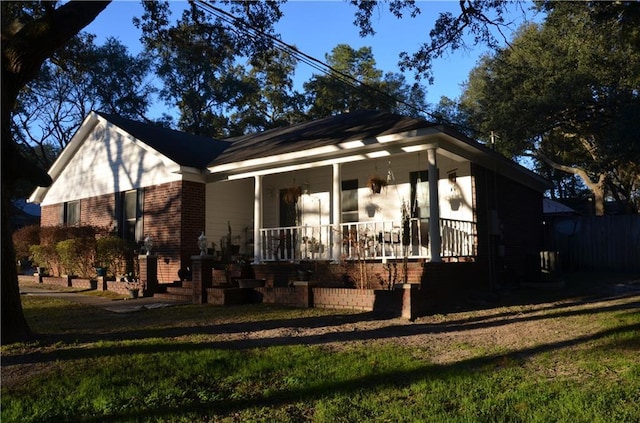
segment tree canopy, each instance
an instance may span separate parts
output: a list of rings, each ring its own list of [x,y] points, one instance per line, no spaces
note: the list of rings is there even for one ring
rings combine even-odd
[[[635,211],[640,200],[640,174],[637,167],[640,162],[640,122],[637,118],[640,114],[640,4],[633,2],[561,3],[547,4],[549,15],[544,24],[529,24],[522,27],[510,45],[484,58],[472,72],[461,100],[461,107],[470,127],[476,128],[486,140],[492,132],[498,139],[497,148],[510,157],[529,155],[542,165],[578,176],[594,195],[596,214],[604,214],[604,197],[609,195]]]

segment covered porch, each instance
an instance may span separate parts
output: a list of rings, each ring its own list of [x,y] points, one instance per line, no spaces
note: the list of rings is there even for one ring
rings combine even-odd
[[[216,240],[240,233],[244,236],[242,254],[254,264],[274,262],[365,260],[379,260],[407,258],[432,262],[449,261],[473,261],[477,253],[477,231],[473,206],[473,186],[469,160],[441,148],[436,144],[421,144],[394,154],[352,156],[280,167],[272,166],[252,171],[228,175],[226,179],[207,184],[207,235]],[[378,175],[388,183],[381,193],[374,193],[367,184],[372,174]],[[237,219],[247,222],[238,228]]]

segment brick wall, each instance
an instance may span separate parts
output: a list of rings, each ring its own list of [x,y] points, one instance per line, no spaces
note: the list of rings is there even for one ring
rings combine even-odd
[[[115,194],[109,194],[80,200],[80,219],[82,225],[88,225],[111,228],[115,228],[116,224],[115,213]]]
[[[158,256],[158,279],[163,282],[178,280],[178,272],[181,267],[191,266],[190,256],[199,254],[197,239],[205,226],[205,184],[186,181],[178,181],[144,188],[143,220],[144,234],[150,234],[154,239],[153,253]],[[115,194],[109,194],[80,200],[81,224],[105,227],[115,227]],[[41,225],[46,226],[60,225],[60,203],[42,207]]]
[[[323,308],[348,309],[370,311],[374,309],[375,297],[375,291],[371,289],[328,288],[313,288],[313,303],[314,307]]]
[[[477,165],[471,165],[474,178],[474,209],[476,213],[478,236],[478,261],[491,265],[491,285],[518,282],[537,270],[531,268],[531,257],[537,257],[542,247],[542,193],[520,184]],[[492,210],[495,210],[499,225],[498,234],[491,234],[492,225]]]
[[[197,242],[198,238],[205,229],[205,218],[206,212],[205,208],[206,198],[206,188],[205,184],[187,181],[183,181],[181,195],[182,199],[182,209],[180,235],[180,243],[181,247],[180,254],[180,260],[183,267],[189,266],[193,269],[190,257],[200,253]]]
[[[186,181],[169,183],[146,188],[144,196],[144,231],[154,237],[155,243],[154,252],[158,257],[158,277],[160,281],[167,282],[178,280],[178,272],[181,267],[192,267],[190,256],[199,254],[197,239],[204,229],[205,221],[205,185],[200,183]]]
[[[266,286],[273,287],[284,287],[288,286],[298,279],[297,270],[312,270],[312,279],[321,287],[351,287],[356,285],[359,272],[359,262],[353,261],[336,264],[328,262],[294,263],[266,263],[253,266],[255,277],[266,281]],[[369,278],[368,289],[382,289],[388,287],[389,282],[397,284],[403,283],[403,267],[402,260],[395,261],[390,260],[387,265],[377,261],[368,262],[365,264]],[[408,261],[407,266],[408,283],[417,283],[421,282],[424,261]]]

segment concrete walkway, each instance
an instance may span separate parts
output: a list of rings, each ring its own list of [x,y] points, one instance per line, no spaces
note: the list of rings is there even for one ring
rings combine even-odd
[[[146,310],[156,308],[167,307],[176,305],[187,304],[186,302],[182,301],[167,299],[160,299],[152,297],[140,297],[136,299],[115,299],[93,295],[86,295],[81,293],[50,290],[30,286],[26,287],[21,286],[20,291],[21,295],[41,296],[54,297],[76,302],[82,304],[98,307],[116,313],[128,313]]]

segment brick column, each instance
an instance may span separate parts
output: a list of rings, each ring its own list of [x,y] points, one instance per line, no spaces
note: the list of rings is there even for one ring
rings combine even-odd
[[[212,287],[212,272],[214,260],[214,257],[210,255],[198,256],[191,256],[192,263],[193,267],[192,272],[193,294],[193,303],[198,304],[207,303],[207,288]]]
[[[153,296],[157,289],[158,284],[157,271],[157,255],[139,255],[139,263],[140,279],[144,287],[145,287],[144,296]]]
[[[402,308],[401,317],[411,320],[415,319],[417,314],[417,297],[419,285],[407,283],[408,284],[402,284],[403,293],[402,304]]]

